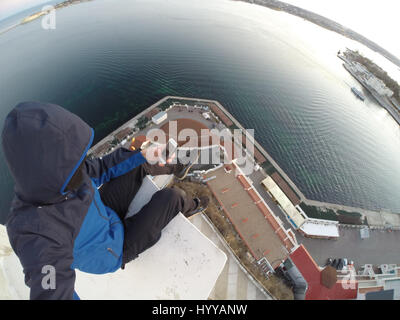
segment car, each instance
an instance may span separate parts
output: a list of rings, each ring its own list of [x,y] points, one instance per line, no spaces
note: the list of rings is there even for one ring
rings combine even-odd
[[[327,266],[331,265],[333,261],[332,258],[328,258],[326,262],[326,266]]]
[[[343,259],[338,259],[338,263],[336,267],[337,270],[342,270],[344,266]]]

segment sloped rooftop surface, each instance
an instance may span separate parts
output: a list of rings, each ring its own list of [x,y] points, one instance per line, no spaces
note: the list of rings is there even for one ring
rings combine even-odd
[[[298,228],[305,222],[305,218],[301,214],[286,195],[280,188],[272,178],[273,177],[269,176],[263,180],[262,183],[278,202],[283,209],[286,213],[292,220],[297,227]]]
[[[306,300],[334,300],[357,299],[357,292],[358,284],[355,282],[343,284],[341,280],[338,280],[330,289],[321,284],[321,270],[303,245],[301,245],[291,253],[290,257],[308,284],[308,288],[306,292]]]
[[[183,299],[196,299],[203,300],[208,298],[226,262],[226,255],[180,213],[167,226],[163,231],[161,239],[152,247],[144,252],[135,260],[127,264],[124,269],[111,274],[101,275],[87,274],[77,270],[76,290],[82,299],[164,299],[168,300]]]
[[[213,193],[226,212],[229,218],[255,258],[259,259],[265,256],[274,268],[286,257],[288,252],[280,238],[267,218],[254,202],[254,200],[259,200],[259,198],[252,198],[249,193],[245,189],[242,181],[235,177],[234,171],[227,173],[221,168],[206,175],[206,177],[212,176],[216,176],[216,178],[207,182]],[[245,186],[249,186],[246,182]]]

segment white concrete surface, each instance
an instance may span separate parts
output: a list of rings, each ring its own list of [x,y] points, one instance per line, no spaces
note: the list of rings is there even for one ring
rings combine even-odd
[[[337,221],[333,221],[317,219],[308,218],[302,225],[300,228],[304,233],[310,236],[329,237],[334,238],[338,238],[339,236],[338,222]]]
[[[199,214],[190,219],[193,224],[216,245],[225,252],[228,259],[209,297],[211,300],[270,300],[274,298],[263,290],[260,285],[256,285],[254,279],[251,279],[248,273],[239,265],[239,261],[235,258],[226,245],[223,240],[209,223],[203,214]]]
[[[134,198],[131,203],[128,209],[128,214],[127,212],[126,218],[128,218],[134,215],[140,211],[144,205],[148,203],[151,199],[154,193],[158,191],[159,189],[158,187],[149,176],[146,176],[143,180],[142,184]]]
[[[163,231],[160,241],[144,252],[135,260],[127,264],[124,270],[119,270],[114,273],[103,275],[87,274],[77,270],[76,291],[82,299],[165,299],[169,300],[180,299],[207,299],[211,292],[225,264],[227,256],[206,237],[180,213],[168,225]]]

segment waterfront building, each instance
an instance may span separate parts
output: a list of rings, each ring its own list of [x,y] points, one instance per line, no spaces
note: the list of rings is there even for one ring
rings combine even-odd
[[[233,125],[233,123],[229,117],[225,115],[225,114],[218,106],[214,104],[210,104],[211,109],[214,114],[227,126],[225,127],[229,127]]]
[[[336,279],[327,279],[326,275],[331,267],[327,266],[324,268],[319,267],[305,247],[301,244],[292,252],[287,260],[281,266],[283,271],[293,283],[295,299],[302,300],[335,300],[356,299],[358,292],[358,281],[349,277],[345,278],[341,278],[336,275]]]
[[[121,130],[113,136],[120,142],[123,141],[128,135],[132,133],[132,128],[128,127],[125,128]]]
[[[265,274],[273,273],[276,268],[285,260],[290,252],[295,249],[298,244],[295,235],[291,229],[285,229],[280,220],[270,209],[254,187],[252,181],[242,173],[240,169],[233,161],[232,164],[208,173],[204,175],[205,179],[216,177],[211,180],[207,181],[207,185],[210,189],[253,257],[259,265],[265,265]],[[235,175],[232,169],[235,169],[237,175]]]
[[[306,221],[307,217],[304,212],[302,212],[296,208],[296,207],[278,185],[272,178],[273,177],[269,176],[263,180],[262,183],[267,190],[278,203],[279,205],[285,213],[288,220],[294,227],[295,229],[299,229],[303,224]]]
[[[379,95],[391,97],[393,95],[393,91],[388,88],[382,80],[378,78],[370,72],[361,64],[357,62],[356,62],[349,64],[350,69],[363,79],[364,83],[368,86],[376,91]]]
[[[375,90],[379,94],[383,96],[387,96],[390,97],[393,95],[393,91],[388,88],[387,87],[382,80],[379,79],[372,75],[371,76],[365,79],[365,83]]]
[[[152,117],[159,113],[161,111],[160,108],[156,107],[152,109],[145,114],[145,117],[147,117],[147,119],[152,119]]]
[[[167,113],[163,111],[161,112],[160,112],[153,116],[152,119],[153,123],[157,125],[160,124],[167,119]]]
[[[202,114],[205,119],[209,120],[210,119],[210,115],[206,112],[205,112]]]
[[[99,157],[103,155],[104,153],[108,152],[108,150],[113,146],[110,144],[111,143],[107,141],[99,146],[94,150],[92,155],[95,157]]]
[[[380,299],[389,300],[400,300],[400,267],[395,264],[381,264],[376,273],[372,265],[364,265],[357,276],[358,280],[358,289],[357,300],[376,300]]]

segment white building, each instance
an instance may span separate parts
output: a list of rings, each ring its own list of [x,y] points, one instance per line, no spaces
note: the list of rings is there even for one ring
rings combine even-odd
[[[210,119],[210,115],[206,112],[202,114],[205,119],[209,120]]]
[[[355,71],[360,72],[358,73],[364,74],[369,73],[367,69],[364,66],[357,62],[354,62],[353,66],[354,66]]]
[[[161,112],[160,112],[154,116],[152,118],[153,123],[157,124],[157,125],[161,123],[167,119],[167,113],[163,111]]]
[[[305,221],[306,221],[307,217],[304,212],[300,212],[293,204],[272,178],[270,175],[261,182],[267,190],[276,200],[286,215],[286,217],[289,221],[295,228],[295,229],[299,229]]]
[[[383,81],[379,79],[374,76],[372,76],[367,79],[364,81],[381,95],[385,95],[389,97],[390,97],[393,95],[393,91],[386,87],[386,86]]]

